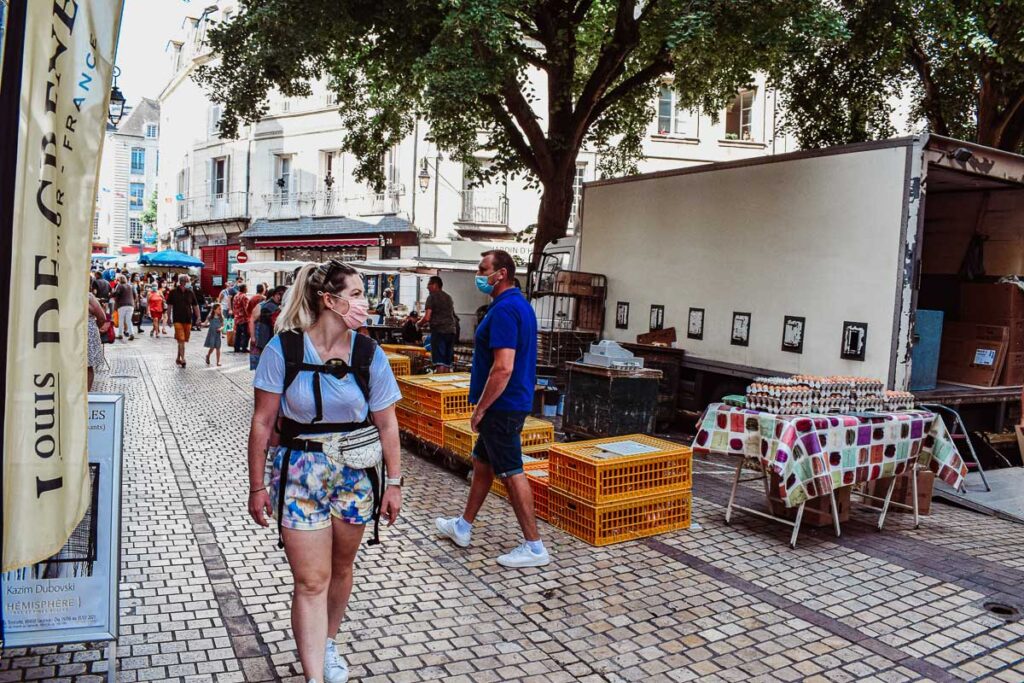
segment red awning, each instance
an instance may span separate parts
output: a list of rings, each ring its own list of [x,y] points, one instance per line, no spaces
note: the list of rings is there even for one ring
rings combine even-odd
[[[256,247],[290,248],[323,247],[350,247],[379,246],[378,238],[351,238],[343,239],[311,237],[309,238],[291,238],[257,239],[253,241]]]
[[[119,248],[122,254],[134,254],[139,253],[139,245],[123,245]],[[156,251],[156,247],[143,247],[143,253],[153,253]]]

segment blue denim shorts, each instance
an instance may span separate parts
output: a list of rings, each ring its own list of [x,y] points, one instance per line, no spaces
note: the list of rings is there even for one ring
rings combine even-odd
[[[478,426],[479,433],[473,451],[473,456],[484,463],[490,464],[496,476],[506,478],[523,472],[521,433],[528,413],[515,411],[487,411]]]

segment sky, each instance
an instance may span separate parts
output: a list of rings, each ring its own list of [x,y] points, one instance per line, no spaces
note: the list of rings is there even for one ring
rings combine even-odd
[[[202,0],[191,2],[184,0],[125,0],[116,63],[121,70],[118,85],[130,104],[134,105],[143,97],[156,98],[169,76],[169,57],[165,50],[169,40],[179,35],[183,18],[190,13],[199,13],[209,2]]]

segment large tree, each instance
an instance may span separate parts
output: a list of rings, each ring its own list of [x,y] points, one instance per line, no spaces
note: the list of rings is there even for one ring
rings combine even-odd
[[[467,164],[479,182],[501,174],[541,188],[534,258],[548,242],[564,235],[570,218],[576,157],[585,144],[600,149],[604,175],[632,171],[653,113],[652,101],[663,80],[671,78],[680,105],[715,112],[758,71],[775,72],[813,36],[835,35],[839,24],[831,10],[814,0],[245,0],[239,16],[210,32],[210,43],[221,59],[200,71],[199,80],[224,107],[221,134],[234,137],[241,122],[253,122],[265,115],[268,92],[275,87],[287,96],[307,96],[311,79],[325,78],[337,96],[344,130],[343,147],[358,159],[357,177],[382,185],[381,154],[411,132],[416,115],[429,122],[431,139],[441,151]],[[481,168],[475,155],[482,147],[494,151],[494,162]],[[536,83],[546,90],[542,97],[534,89]]]
[[[821,146],[881,137],[892,134],[891,117],[894,100],[909,95],[911,119],[926,121],[931,132],[969,140],[1009,151],[1024,152],[1024,0],[841,0],[838,4],[843,20],[842,37],[812,37],[813,47],[795,55],[782,78],[788,121],[803,146]]]

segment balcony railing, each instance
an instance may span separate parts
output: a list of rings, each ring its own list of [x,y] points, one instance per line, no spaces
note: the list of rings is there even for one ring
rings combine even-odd
[[[281,191],[265,194],[261,197],[264,201],[267,219],[287,219],[302,216],[326,217],[331,216],[373,216],[398,214],[400,210],[400,200],[404,193],[404,186],[397,185],[387,188],[384,192],[345,196],[338,190],[324,190],[313,192],[285,192]]]
[[[188,197],[178,203],[178,219],[183,223],[194,223],[210,221],[226,220],[247,217],[246,192],[243,191]]]
[[[506,195],[476,190],[466,190],[461,192],[461,204],[458,222],[479,225],[491,225],[508,226],[508,200]]]

